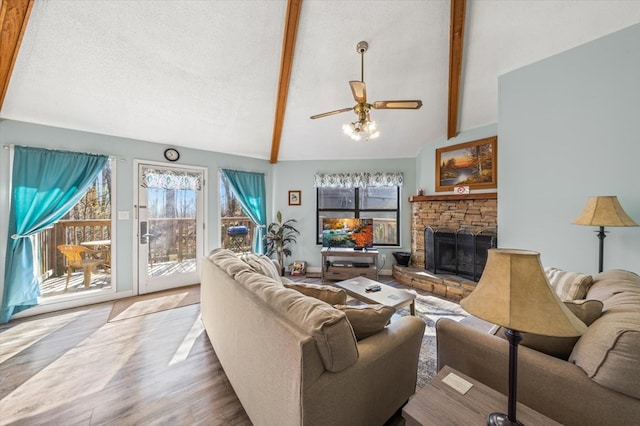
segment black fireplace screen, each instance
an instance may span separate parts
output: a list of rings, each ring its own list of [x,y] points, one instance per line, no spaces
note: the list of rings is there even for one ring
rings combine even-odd
[[[494,232],[484,231],[474,234],[463,230],[459,231],[447,230],[435,230],[430,227],[424,229],[425,253],[425,269],[433,273],[448,273],[458,275],[471,280],[478,281],[484,269],[487,259],[488,248],[497,247],[497,237]]]

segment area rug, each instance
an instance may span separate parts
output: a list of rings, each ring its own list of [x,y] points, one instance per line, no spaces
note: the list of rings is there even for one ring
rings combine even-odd
[[[437,362],[437,358],[435,328],[435,324],[439,318],[448,318],[458,322],[469,314],[456,303],[448,301],[432,296],[427,296],[417,295],[416,300],[416,315],[425,321],[426,327],[420,351],[418,367],[417,387],[423,388],[436,374]],[[396,314],[403,316],[410,315],[409,308],[406,307],[399,310]]]
[[[200,301],[200,284],[191,286],[154,293],[123,299],[115,303],[111,311],[108,322],[113,322],[176,308],[199,303]]]

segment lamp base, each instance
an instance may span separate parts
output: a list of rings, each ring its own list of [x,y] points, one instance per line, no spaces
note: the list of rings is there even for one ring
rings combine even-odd
[[[510,421],[507,414],[501,413],[493,413],[488,416],[487,421],[487,426],[523,426],[523,424],[517,420],[514,422]]]

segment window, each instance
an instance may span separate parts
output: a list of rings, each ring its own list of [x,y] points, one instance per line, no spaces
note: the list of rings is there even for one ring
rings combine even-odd
[[[36,255],[35,257],[36,267],[41,280],[40,288],[42,297],[51,299],[73,293],[81,293],[91,290],[112,291],[111,260],[113,180],[114,165],[113,160],[109,160],[80,200],[75,204],[73,208],[51,227],[33,237]],[[86,260],[90,257],[94,265],[86,277],[83,264],[70,266],[70,258],[77,255]],[[65,245],[74,249],[66,255],[59,247]],[[92,250],[82,253],[77,253],[78,247]]]
[[[243,210],[241,205],[229,183],[224,173],[220,173],[220,192],[221,198],[220,202],[221,214],[221,223],[220,238],[221,247],[225,248],[238,252],[242,252],[251,251],[251,245],[255,228],[255,224],[247,215]]]
[[[399,246],[400,204],[400,186],[380,186],[375,187],[340,188],[322,187],[317,187],[317,244],[322,244],[322,226],[323,218],[352,218],[373,219],[373,246]]]

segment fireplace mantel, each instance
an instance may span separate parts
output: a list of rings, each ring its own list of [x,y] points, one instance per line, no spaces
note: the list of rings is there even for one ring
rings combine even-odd
[[[409,202],[417,202],[440,201],[448,201],[471,200],[486,200],[497,199],[497,192],[493,192],[491,193],[484,193],[462,194],[450,194],[428,195],[417,195],[409,197]]]

